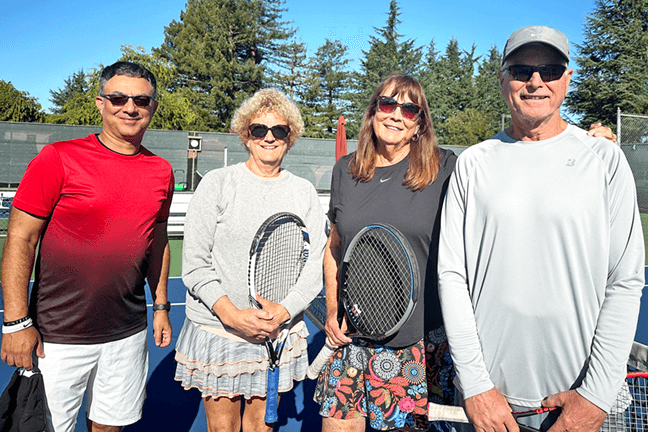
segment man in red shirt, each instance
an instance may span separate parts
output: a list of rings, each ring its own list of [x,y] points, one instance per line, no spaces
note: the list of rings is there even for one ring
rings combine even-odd
[[[30,163],[14,198],[2,263],[2,289],[5,309],[1,357],[9,365],[31,369],[36,364],[42,372],[49,411],[48,431],[73,431],[81,401],[87,389],[88,430],[116,432],[141,418],[148,364],[145,279],[149,282],[154,303],[153,329],[156,345],[164,347],[170,344],[172,331],[168,315],[167,284],[169,257],[167,222],[174,184],[171,164],[141,146],[142,138],[157,108],[155,78],[149,70],[135,63],[119,62],[103,69],[96,104],[103,117],[103,132],[80,139],[54,143],[45,147]],[[29,279],[36,257],[36,276],[29,302]]]

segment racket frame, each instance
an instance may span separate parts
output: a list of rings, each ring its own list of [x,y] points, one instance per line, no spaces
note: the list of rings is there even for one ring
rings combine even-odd
[[[294,223],[301,229],[302,247],[299,260],[301,264],[299,274],[308,260],[310,249],[310,238],[303,220],[296,215],[288,212],[281,212],[272,215],[264,221],[255,234],[250,250],[248,265],[248,294],[250,307],[261,310],[263,306],[255,299],[257,294],[255,280],[258,259],[265,242],[280,225],[287,223]],[[278,420],[278,397],[279,363],[289,332],[291,320],[282,324],[282,330],[273,342],[268,336],[263,340],[268,354],[268,362],[266,400],[265,422],[271,424]],[[286,294],[291,290],[287,289]]]
[[[338,311],[340,325],[345,316],[347,325],[347,336],[364,338],[375,341],[380,341],[396,333],[410,317],[417,303],[420,287],[420,274],[417,259],[409,243],[401,232],[391,225],[387,224],[374,223],[363,227],[354,237],[347,248],[341,265],[339,290]],[[387,231],[395,238],[407,257],[411,283],[410,300],[405,312],[397,324],[388,331],[378,335],[368,335],[357,329],[354,324],[355,320],[353,308],[346,300],[346,272],[355,246],[365,233],[375,229],[381,229]],[[314,380],[318,377],[320,372],[336,349],[325,344],[307,370],[307,377]]]

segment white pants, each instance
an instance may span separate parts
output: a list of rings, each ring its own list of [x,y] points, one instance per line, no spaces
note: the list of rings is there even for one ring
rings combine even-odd
[[[48,409],[48,432],[73,432],[83,397],[87,389],[86,404],[87,417],[93,422],[104,425],[121,426],[132,424],[141,418],[148,370],[147,332],[144,330],[127,338],[103,344],[81,345],[44,343],[45,358],[38,359],[38,364],[43,376]]]

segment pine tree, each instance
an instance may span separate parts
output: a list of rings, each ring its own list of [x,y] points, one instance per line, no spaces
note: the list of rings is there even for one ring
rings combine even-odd
[[[325,43],[319,47],[313,58],[309,61],[309,81],[312,85],[305,89],[301,96],[305,116],[310,117],[308,123],[310,127],[306,129],[305,136],[335,139],[338,117],[343,114],[348,105],[346,98],[347,89],[350,82],[350,73],[347,69],[349,61],[346,57],[347,47],[338,40],[334,41],[326,39]]]
[[[201,122],[212,130],[227,131],[233,112],[244,99],[264,85],[264,63],[278,61],[278,51],[285,48],[285,43],[294,33],[281,18],[283,0],[188,0],[185,11],[181,12],[180,21],[172,21],[165,29],[165,41],[155,53],[170,61],[178,71],[179,77],[174,87],[191,102]]]
[[[11,83],[0,79],[0,121],[25,122],[43,122],[46,116],[42,111],[41,106],[34,97],[29,96],[28,92],[17,90]]]
[[[64,80],[65,86],[56,90],[50,90],[51,99],[49,100],[53,103],[52,112],[55,114],[61,114],[64,105],[71,101],[76,95],[83,95],[88,92],[87,75],[81,68],[79,71],[74,73],[66,79]]]
[[[489,51],[488,55],[479,66],[477,75],[475,79],[475,97],[470,106],[485,115],[488,126],[487,135],[485,139],[498,133],[501,129],[502,114],[509,115],[509,110],[501,94],[498,76],[498,72],[501,68],[502,60],[502,55],[495,45]]]
[[[648,0],[596,0],[596,10],[588,17],[584,29],[584,43],[577,46],[578,55],[575,59],[578,66],[577,74],[572,81],[572,90],[566,100],[566,105],[571,112],[581,116],[580,125],[587,128],[590,123],[601,121],[609,127],[615,124],[617,107],[626,112],[638,114],[648,114]]]
[[[422,54],[422,47],[414,47],[415,42],[412,38],[401,42],[402,35],[397,32],[397,27],[401,21],[397,18],[400,14],[397,0],[391,0],[389,8],[387,22],[383,28],[374,28],[378,36],[370,36],[368,51],[363,51],[364,57],[361,61],[360,71],[354,75],[354,92],[350,96],[353,108],[346,129],[349,136],[356,136],[359,131],[364,113],[371,97],[380,83],[393,73],[401,73],[419,77]]]
[[[437,137],[440,144],[455,144],[445,139],[444,122],[458,113],[470,107],[475,102],[475,92],[473,80],[474,68],[478,60],[475,56],[476,46],[473,45],[470,52],[460,49],[457,39],[452,38],[446,47],[444,56],[433,61],[430,54],[428,54],[428,65],[433,64],[432,78],[426,80],[426,86],[433,98],[430,104],[434,106],[433,112]]]
[[[266,72],[267,81],[269,85],[282,91],[292,100],[294,100],[305,84],[308,72],[307,51],[306,44],[302,41],[295,40],[285,46],[282,56],[277,58],[277,70],[268,68]]]

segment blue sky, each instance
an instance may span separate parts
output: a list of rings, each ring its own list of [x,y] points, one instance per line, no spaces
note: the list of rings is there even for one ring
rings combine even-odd
[[[160,46],[164,39],[164,29],[173,19],[178,20],[186,0],[97,1],[61,0],[0,0],[0,79],[11,82],[18,89],[36,97],[46,111],[51,107],[49,90],[63,88],[65,79],[80,69],[88,70],[113,63],[121,56],[120,47],[125,44],[144,47],[147,51]],[[433,38],[437,51],[443,52],[451,38],[457,38],[460,47],[467,50],[475,43],[478,54],[484,54],[495,44],[501,51],[507,38],[515,29],[529,25],[547,25],[563,31],[571,41],[572,53],[583,38],[583,26],[595,7],[594,0],[546,0],[541,1],[500,0],[492,3],[481,0],[451,1],[399,0],[401,22],[397,30],[406,38],[415,39],[418,46],[428,46]],[[299,36],[307,45],[311,54],[328,38],[340,40],[349,47],[349,58],[357,65],[363,49],[368,49],[368,37],[375,34],[374,27],[382,27],[386,22],[389,0],[329,0],[323,1],[287,0],[285,19],[293,21]]]

